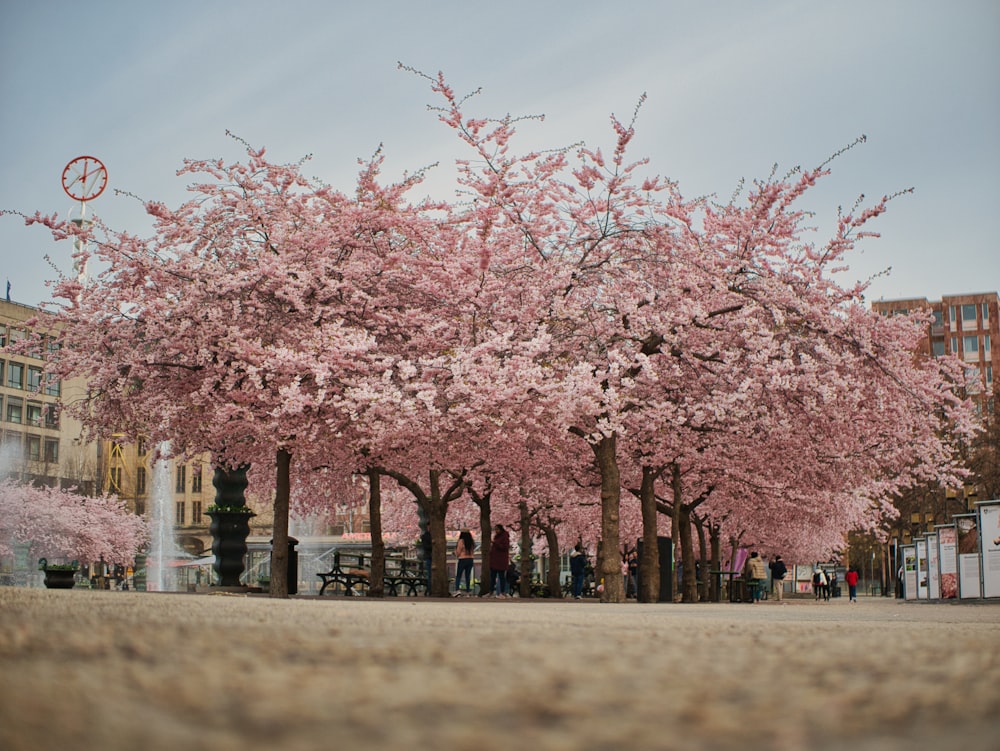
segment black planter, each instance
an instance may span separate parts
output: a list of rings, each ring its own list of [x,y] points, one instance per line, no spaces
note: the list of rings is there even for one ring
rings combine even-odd
[[[48,588],[68,589],[75,587],[75,576],[76,570],[72,569],[49,569],[44,569],[45,575],[44,585]]]
[[[221,511],[211,511],[206,513],[211,519],[210,530],[213,540],[212,549],[215,559],[212,567],[219,577],[219,587],[241,587],[239,579],[244,569],[244,559],[247,551],[246,540],[249,534],[249,523],[254,514],[245,507],[244,491],[247,486],[247,466],[229,470],[217,467],[213,476],[213,484],[216,489],[215,506],[226,509]]]
[[[240,577],[244,569],[244,560],[247,550],[246,540],[249,534],[249,523],[254,514],[247,512],[210,512],[206,514],[211,518],[210,531],[213,537],[212,550],[215,558],[213,569],[218,574],[220,587],[241,587]]]

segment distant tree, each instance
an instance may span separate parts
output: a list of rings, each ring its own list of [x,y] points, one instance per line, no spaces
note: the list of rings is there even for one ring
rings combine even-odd
[[[149,534],[145,521],[127,510],[123,501],[113,496],[90,497],[57,488],[26,485],[8,479],[0,481],[0,555],[11,555],[15,544],[29,544],[32,558],[46,557],[51,563],[63,559],[90,563],[102,560],[107,563],[125,565],[133,563],[136,553],[148,542]]]

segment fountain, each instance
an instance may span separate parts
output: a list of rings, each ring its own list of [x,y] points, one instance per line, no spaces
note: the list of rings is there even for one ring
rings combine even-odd
[[[169,455],[170,449],[169,441],[160,444],[152,470],[152,491],[150,513],[150,548],[146,563],[147,570],[146,591],[175,591],[175,575],[171,563],[179,556],[180,552],[174,540],[174,527],[175,515],[173,495],[171,491],[171,462],[163,457]]]

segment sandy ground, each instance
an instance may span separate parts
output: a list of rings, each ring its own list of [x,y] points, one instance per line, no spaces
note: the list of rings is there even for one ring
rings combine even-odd
[[[994,751],[1000,747],[1000,604],[932,604],[883,600],[699,605],[603,605],[595,602],[327,598],[279,599],[229,594],[167,594],[0,588],[0,749],[7,751],[229,751],[339,749],[559,750],[680,749],[848,749],[852,751],[948,749]]]

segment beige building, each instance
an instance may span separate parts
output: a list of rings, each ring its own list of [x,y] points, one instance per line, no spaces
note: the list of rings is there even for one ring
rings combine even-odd
[[[94,494],[99,487],[96,445],[83,443],[81,423],[61,414],[61,404],[84,395],[86,386],[81,382],[62,382],[48,378],[44,373],[44,351],[34,351],[29,356],[15,355],[9,352],[8,345],[27,337],[26,321],[44,314],[36,308],[0,299],[0,431],[0,474],[28,483],[77,488],[84,494]],[[46,338],[40,350],[53,346]]]

